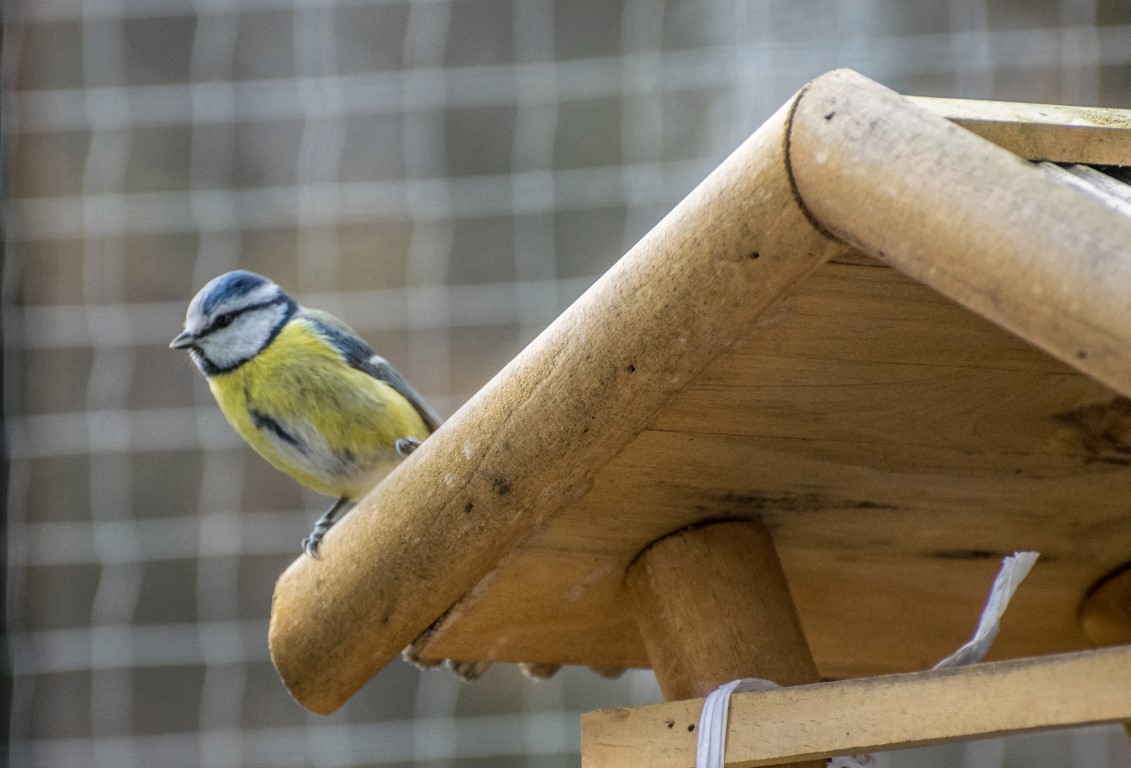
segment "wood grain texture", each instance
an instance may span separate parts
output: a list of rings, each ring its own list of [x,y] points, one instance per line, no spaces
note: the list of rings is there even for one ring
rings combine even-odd
[[[850,71],[837,71],[814,81],[799,100],[790,134],[790,162],[798,192],[807,209],[824,227],[1122,393],[1131,396],[1131,307],[1126,286],[1131,285],[1131,219],[1037,167]]]
[[[1048,728],[1114,722],[1131,717],[1131,645],[1102,650],[949,669],[733,695],[727,729],[727,768],[747,768],[808,759],[920,746]],[[695,765],[696,729],[704,700],[698,699],[641,707],[596,711],[582,715],[582,765],[586,768],[691,768]]]
[[[1106,576],[1089,591],[1082,604],[1080,614],[1081,625],[1090,642],[1096,646],[1103,646],[1121,644],[1131,644],[1131,561],[1117,570]]]
[[[909,101],[917,106],[947,119],[1009,151],[1028,160],[1097,165],[1131,165],[1131,110],[1007,102],[936,98],[908,97]]]
[[[650,544],[629,567],[626,581],[649,660],[664,697],[669,701],[704,697],[720,685],[739,678],[756,677],[790,686],[817,682],[820,677],[801,628],[771,536],[763,525],[747,521],[724,521],[678,531]],[[823,760],[792,763],[793,768],[824,768]]]
[[[770,534],[763,526],[749,522],[721,522],[688,529],[668,535],[646,548],[628,569],[626,584],[650,662],[666,700],[702,697],[728,681],[745,677],[761,677],[785,686],[812,683],[820,679],[797,616]]]
[[[1131,303],[1128,296],[1130,221],[1088,195],[857,75],[839,71],[818,79],[787,105],[333,530],[324,541],[321,560],[298,559],[278,580],[270,630],[271,655],[291,694],[313,711],[329,713],[426,629],[424,656],[614,667],[649,664],[624,586],[625,569],[646,545],[679,528],[723,517],[761,521],[771,530],[819,671],[830,677],[924,669],[967,639],[1002,554],[1037,549],[1043,557],[1013,603],[994,652],[1000,656],[1032,655],[1086,647],[1077,609],[1088,587],[1131,557]],[[900,271],[844,250],[822,227],[860,245]]]
[[[814,657],[823,677],[842,677],[927,669],[969,638],[1001,557],[1019,549],[1037,549],[1043,556],[1012,604],[993,652],[998,659],[1089,648],[1077,618],[1081,598],[1099,579],[1131,558],[1131,405],[1108,388],[876,260],[855,256],[826,265],[764,315],[757,333],[718,358],[659,411],[646,429],[596,475],[591,492],[566,506],[509,558],[431,634],[430,655],[642,667],[649,663],[622,580],[634,556],[656,538],[702,520],[733,517],[761,520],[770,528]]]
[[[747,141],[570,308],[327,534],[318,559],[300,558],[278,579],[268,637],[273,661],[289,691],[306,707],[322,714],[334,710],[442,615],[459,616],[452,606],[493,571],[518,542],[528,537],[560,508],[586,494],[596,473],[648,424],[657,410],[719,354],[752,332],[762,311],[844,246],[817,230],[797,205],[785,163],[786,124],[793,106],[788,104]]]

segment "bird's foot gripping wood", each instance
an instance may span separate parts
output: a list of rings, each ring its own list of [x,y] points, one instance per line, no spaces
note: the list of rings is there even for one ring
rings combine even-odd
[[[316,522],[311,533],[303,539],[301,545],[304,553],[314,559],[318,559],[317,549],[323,537],[333,524],[336,514],[349,503],[348,497],[343,496],[336,501]]]
[[[349,498],[344,496],[336,501],[316,522],[312,531],[302,542],[302,549],[305,554],[314,559],[318,558],[317,549],[323,537],[333,524],[336,514],[350,502]],[[421,441],[413,437],[399,438],[395,444],[395,449],[399,457],[406,458],[421,445]]]
[[[395,444],[396,453],[402,458],[406,458],[420,446],[421,441],[411,437],[398,439]]]

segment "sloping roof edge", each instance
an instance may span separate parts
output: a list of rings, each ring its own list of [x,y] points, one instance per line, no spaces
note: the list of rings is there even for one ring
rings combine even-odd
[[[856,73],[840,70],[814,80],[781,109],[554,323],[490,382],[326,537],[319,561],[300,558],[281,576],[276,588],[269,639],[273,661],[292,696],[314,712],[332,712],[490,572],[507,551],[567,503],[585,493],[596,471],[642,430],[660,407],[723,350],[754,332],[760,314],[849,242],[895,266],[1123,393],[1131,393],[1131,305],[1120,297],[1131,276],[1131,220],[1028,163]]]

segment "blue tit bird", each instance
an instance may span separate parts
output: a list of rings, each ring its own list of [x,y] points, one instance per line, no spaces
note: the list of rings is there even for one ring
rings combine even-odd
[[[302,542],[303,552],[316,559],[319,543],[342,509],[363,496],[440,425],[440,419],[422,398],[385,359],[375,354],[349,326],[328,313],[303,307],[274,282],[255,273],[241,270],[225,273],[206,284],[188,305],[183,331],[172,340],[170,348],[187,350],[206,380],[223,414],[244,440],[271,465],[319,493],[337,498]]]

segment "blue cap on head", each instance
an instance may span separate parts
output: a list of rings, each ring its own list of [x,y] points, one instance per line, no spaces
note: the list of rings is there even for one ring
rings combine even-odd
[[[281,290],[270,280],[258,274],[245,270],[234,270],[221,275],[213,279],[200,290],[190,306],[190,312],[194,311],[202,315],[210,315],[223,305],[246,296],[270,286],[275,289],[264,292],[264,299],[277,297]]]

